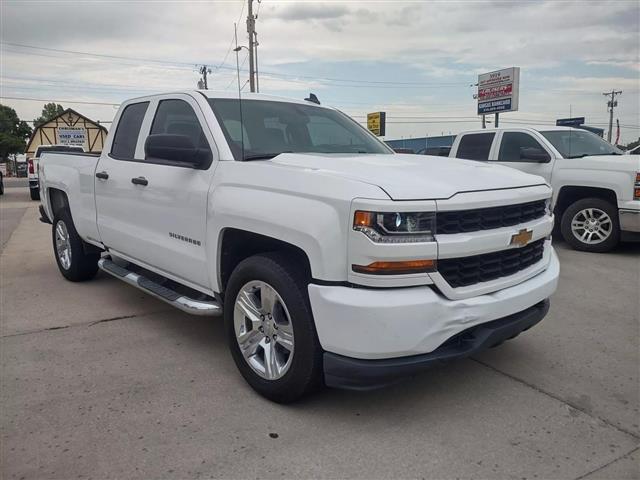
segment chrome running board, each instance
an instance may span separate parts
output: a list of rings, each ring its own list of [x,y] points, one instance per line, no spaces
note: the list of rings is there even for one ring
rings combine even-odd
[[[197,300],[184,295],[172,289],[159,284],[148,278],[140,274],[127,269],[118,265],[108,258],[101,258],[98,262],[99,268],[103,271],[181,310],[188,313],[201,316],[214,315],[220,315],[222,312],[222,306],[215,300],[208,301],[204,300]]]

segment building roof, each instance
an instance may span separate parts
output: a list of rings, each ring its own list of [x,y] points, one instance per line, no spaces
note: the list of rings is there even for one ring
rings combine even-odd
[[[104,126],[97,122],[85,116],[71,108],[67,108],[61,113],[55,116],[38,126],[34,128],[32,133],[26,146],[25,151],[29,151],[29,149],[38,131],[49,123],[55,120],[71,113],[94,125],[105,132],[103,133],[107,134],[108,130]]]

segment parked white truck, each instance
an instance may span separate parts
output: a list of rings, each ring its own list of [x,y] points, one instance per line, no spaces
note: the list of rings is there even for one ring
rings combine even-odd
[[[640,155],[627,155],[591,132],[569,127],[544,126],[540,127],[510,127],[469,131],[457,135],[449,155],[452,157],[486,161],[512,167],[525,172],[542,176],[553,188],[553,207],[563,237],[574,249],[595,252],[605,252],[614,248],[620,240],[640,241]]]
[[[396,154],[342,112],[313,103],[254,94],[237,97],[194,91],[133,99],[122,104],[101,155],[45,153],[40,166],[42,220],[52,223],[53,252],[62,275],[72,281],[90,280],[98,268],[185,311],[203,315],[223,313],[230,349],[241,374],[254,389],[274,401],[289,402],[321,385],[357,389],[386,385],[443,361],[467,356],[513,337],[543,319],[558,281],[559,262],[549,240],[554,221],[549,206],[552,191],[543,179],[508,168],[467,161]]]

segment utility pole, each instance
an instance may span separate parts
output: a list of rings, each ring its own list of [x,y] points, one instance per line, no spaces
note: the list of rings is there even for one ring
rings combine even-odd
[[[253,14],[253,0],[247,0],[248,2],[247,28],[249,43],[249,74],[250,92],[256,92],[255,65],[256,33],[255,30],[255,18]]]
[[[201,87],[206,90],[208,89],[207,79],[207,75],[211,73],[211,69],[206,65],[202,65],[199,70],[199,72],[202,76],[202,79],[198,82],[198,86]]]
[[[609,113],[610,113],[608,133],[608,137],[607,139],[611,144],[612,136],[613,118],[614,108],[617,107],[618,102],[615,99],[616,95],[620,95],[623,91],[617,91],[613,90],[610,92],[604,92],[603,95],[611,98],[607,103]]]

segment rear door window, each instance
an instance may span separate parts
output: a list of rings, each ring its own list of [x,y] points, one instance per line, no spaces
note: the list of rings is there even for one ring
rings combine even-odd
[[[141,126],[149,104],[149,102],[142,102],[128,105],[124,110],[118,123],[111,149],[111,155],[119,159],[134,159],[136,147]]]
[[[475,160],[486,161],[489,159],[489,155],[492,143],[495,136],[495,132],[489,133],[467,134],[462,137],[457,149],[456,158]]]

